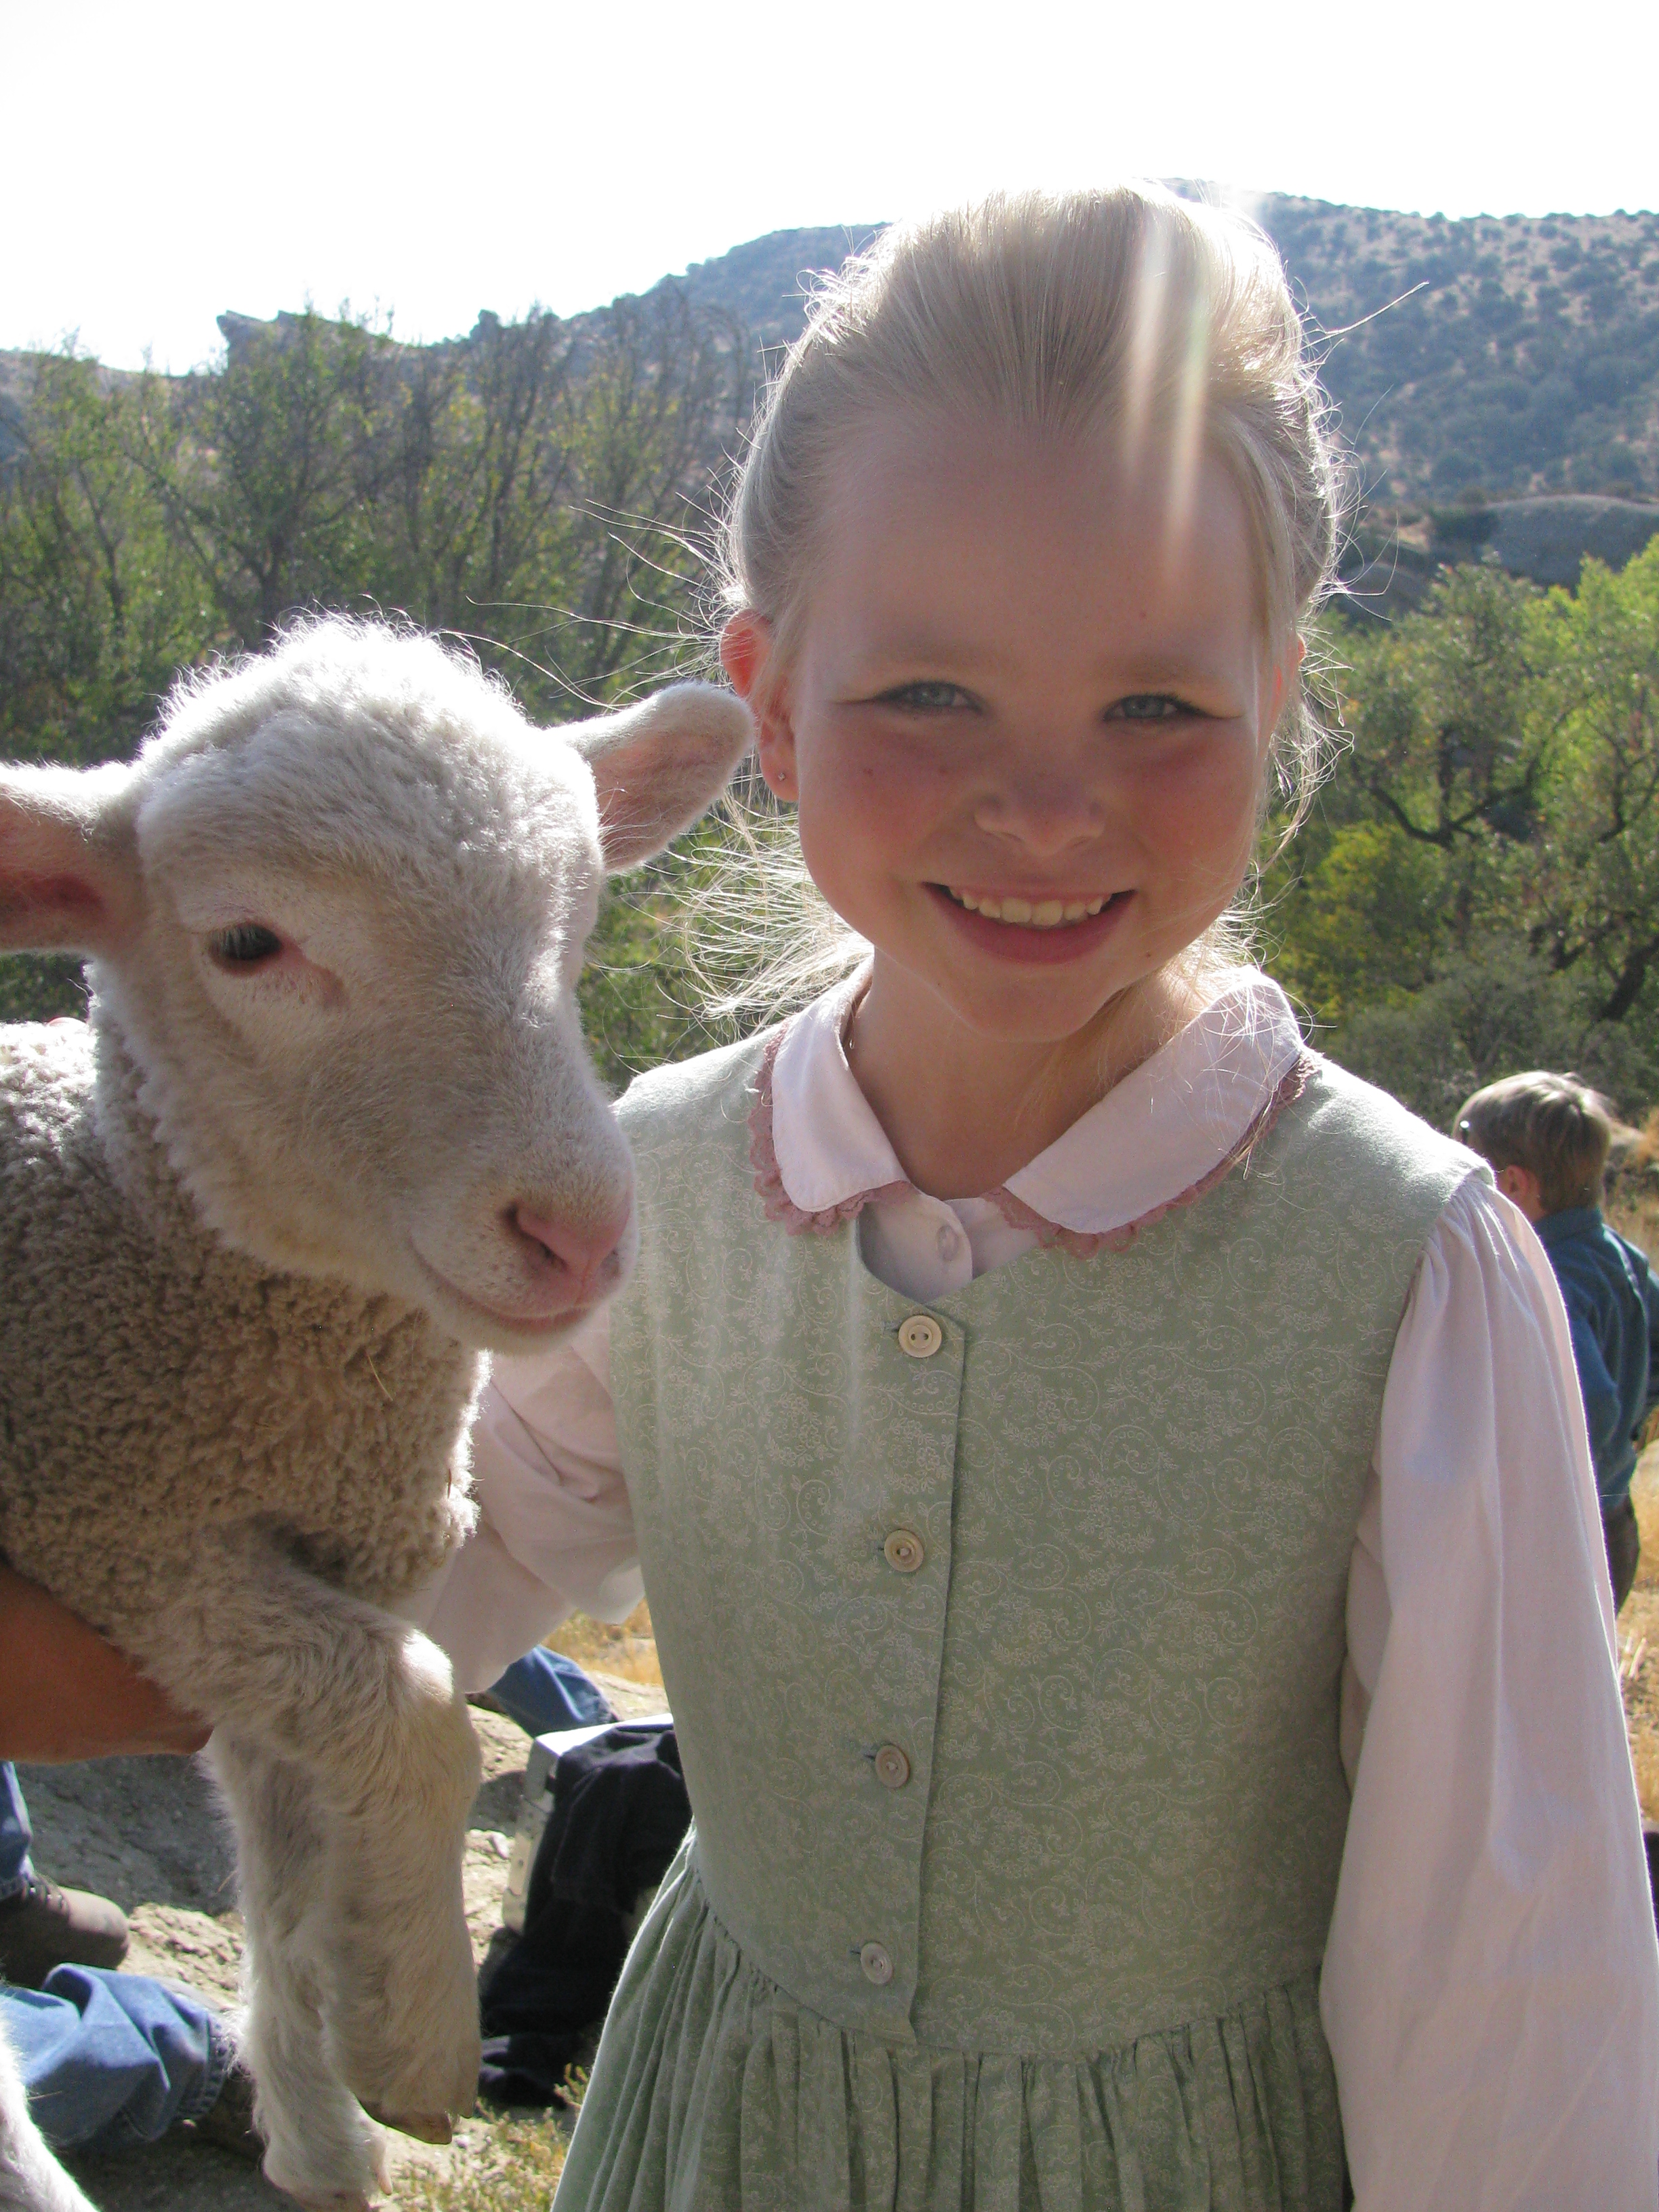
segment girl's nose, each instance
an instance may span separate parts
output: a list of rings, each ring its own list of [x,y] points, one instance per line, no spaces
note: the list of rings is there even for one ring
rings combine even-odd
[[[975,809],[975,824],[988,834],[1015,844],[1036,859],[1053,859],[1098,839],[1104,824],[1104,811],[1097,795],[1076,781],[1050,777],[1015,776],[983,799]]]

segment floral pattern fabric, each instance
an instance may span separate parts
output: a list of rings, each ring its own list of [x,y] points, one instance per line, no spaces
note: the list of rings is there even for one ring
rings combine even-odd
[[[686,1863],[642,1933],[614,2008],[561,2192],[565,2207],[907,2203],[1100,2208],[1338,2206],[1342,2160],[1334,2081],[1314,1997],[1347,1814],[1336,1735],[1346,1581],[1394,1337],[1422,1246],[1471,1162],[1380,1096],[1321,1063],[1229,1177],[1114,1252],[1040,1249],[921,1310],[863,1268],[853,1226],[792,1237],[769,1219],[752,1188],[747,1132],[763,1042],[650,1078],[623,1104],[639,1165],[642,1258],[614,1310],[612,1379],[633,1509],[697,1824]]]

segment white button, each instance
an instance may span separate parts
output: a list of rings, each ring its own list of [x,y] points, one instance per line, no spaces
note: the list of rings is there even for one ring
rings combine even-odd
[[[879,1942],[871,1942],[863,1945],[859,1954],[860,1966],[866,1978],[874,1984],[884,1985],[891,1980],[894,1972],[893,1962],[888,1951]]]
[[[890,1534],[883,1546],[884,1555],[890,1566],[901,1574],[912,1574],[920,1569],[925,1559],[925,1548],[920,1537],[912,1530],[899,1528]]]
[[[939,1227],[937,1237],[937,1248],[940,1257],[947,1261],[955,1258],[960,1242],[959,1231],[947,1225]]]
[[[898,1342],[906,1354],[916,1360],[930,1358],[939,1351],[944,1340],[941,1327],[931,1315],[914,1313],[901,1324],[898,1332]]]
[[[908,1757],[901,1747],[890,1743],[882,1746],[876,1753],[873,1764],[876,1776],[884,1787],[895,1790],[907,1785],[912,1770]]]

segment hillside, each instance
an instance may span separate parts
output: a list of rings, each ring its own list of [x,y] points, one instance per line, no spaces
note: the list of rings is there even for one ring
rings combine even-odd
[[[1571,493],[1659,499],[1659,214],[1449,220],[1268,195],[1253,210],[1279,247],[1323,356],[1323,375],[1373,501],[1449,504],[1475,490],[1492,499]],[[777,232],[690,268],[679,280],[696,301],[736,312],[763,343],[787,342],[800,329],[811,273],[833,266],[878,225]]]
[[[1441,562],[1482,557],[1544,583],[1571,581],[1586,551],[1617,566],[1659,528],[1659,213],[1445,219],[1267,195],[1253,210],[1281,250],[1322,359],[1322,375],[1357,466],[1365,511],[1346,565],[1364,605],[1385,614],[1415,602]],[[570,318],[562,327],[576,365],[617,310],[645,307],[664,331],[684,328],[684,308],[720,325],[710,342],[728,357],[744,334],[763,351],[784,344],[800,331],[813,278],[879,233],[876,223],[773,232],[663,280],[642,298]],[[0,463],[21,443],[30,357],[0,353]],[[219,320],[231,359],[295,325],[226,313]],[[486,313],[471,334],[428,352],[479,355],[502,325]]]
[[[1323,374],[1373,497],[1397,500],[1449,499],[1474,486],[1508,498],[1552,491],[1659,495],[1659,215],[1449,221],[1272,198],[1258,212],[1285,257],[1316,330],[1331,334]]]

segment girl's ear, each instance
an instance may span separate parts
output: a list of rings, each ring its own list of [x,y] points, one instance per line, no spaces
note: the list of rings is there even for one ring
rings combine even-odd
[[[793,800],[798,794],[793,725],[781,689],[769,667],[772,647],[771,625],[751,610],[743,610],[731,617],[722,633],[720,649],[722,665],[736,691],[747,702],[756,718],[757,760],[767,786],[780,800]]]
[[[1283,649],[1261,667],[1259,696],[1261,704],[1260,741],[1266,747],[1278,729],[1283,711],[1307,652],[1307,641],[1301,634],[1292,632]]]
[[[0,769],[0,950],[114,954],[135,934],[142,911],[142,889],[131,809],[126,802],[131,771],[119,763],[83,771],[57,768]]]
[[[752,720],[742,701],[714,686],[688,683],[670,687],[636,707],[558,732],[573,743],[592,772],[598,797],[603,855],[607,869],[615,873],[635,866],[661,849],[707,810],[720,794],[752,739]]]

